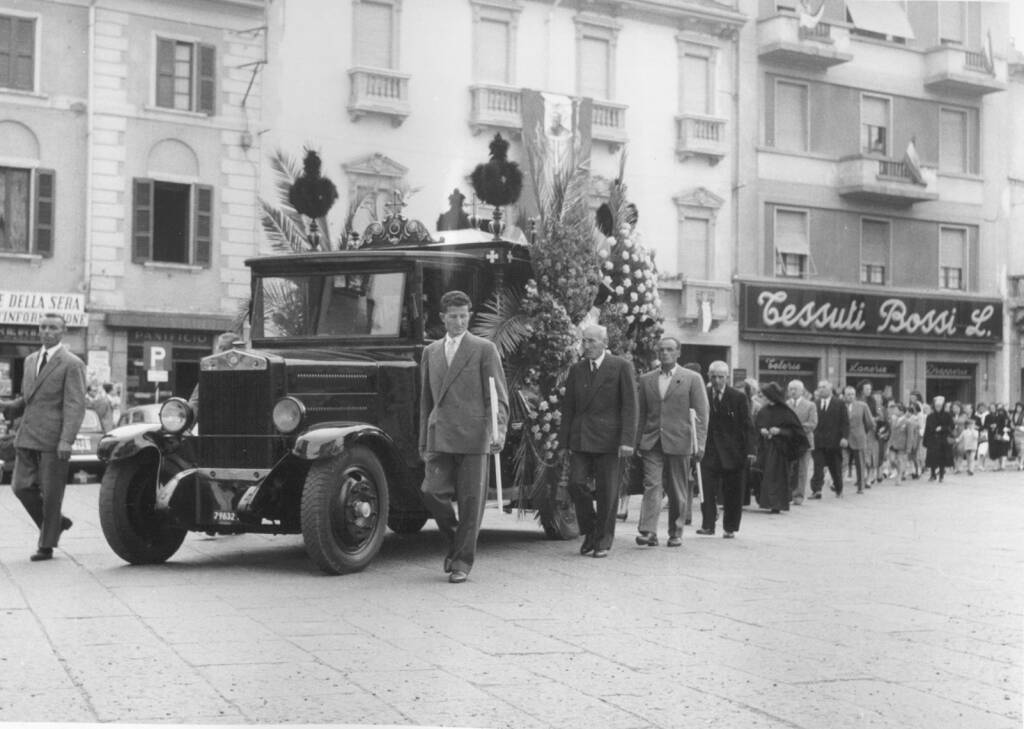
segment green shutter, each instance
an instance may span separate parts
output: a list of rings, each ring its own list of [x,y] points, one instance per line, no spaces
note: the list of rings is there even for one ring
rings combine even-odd
[[[153,237],[153,215],[154,189],[153,180],[137,178],[133,180],[133,219],[132,260],[137,263],[148,261],[152,259]]]
[[[35,173],[36,181],[35,187],[36,195],[34,230],[34,252],[45,257],[52,257],[54,246],[54,213],[55,191],[55,171],[45,169],[37,169]]]
[[[216,114],[216,50],[214,46],[208,45],[198,45],[198,72],[197,76],[198,88],[197,100],[198,99],[197,111],[211,115]]]
[[[167,108],[174,108],[174,60],[175,42],[167,39],[157,38],[156,88],[155,101],[158,107]]]
[[[195,199],[194,240],[195,244],[194,263],[199,266],[209,267],[211,263],[212,227],[213,190],[211,186],[195,185]]]

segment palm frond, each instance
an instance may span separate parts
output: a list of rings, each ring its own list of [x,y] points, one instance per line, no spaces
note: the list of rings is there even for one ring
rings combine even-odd
[[[308,248],[306,233],[301,223],[297,218],[297,214],[272,205],[259,197],[261,212],[261,223],[265,234],[274,250],[301,252]]]
[[[473,332],[493,342],[502,358],[507,359],[518,352],[520,345],[526,341],[532,332],[530,325],[530,318],[519,310],[522,294],[507,286],[494,292],[483,305],[474,318]]]
[[[302,167],[296,159],[278,147],[270,157],[270,164],[274,173],[275,183],[280,205],[291,211],[292,207],[288,201],[290,189],[296,178],[302,174]]]

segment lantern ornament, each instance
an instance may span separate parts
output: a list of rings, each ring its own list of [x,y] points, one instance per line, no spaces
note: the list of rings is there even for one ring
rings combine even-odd
[[[497,133],[490,143],[490,160],[476,166],[471,176],[471,181],[477,198],[494,207],[490,228],[495,240],[499,240],[504,226],[501,221],[502,214],[501,207],[515,203],[518,199],[522,188],[523,176],[518,164],[507,159],[509,143]]]
[[[288,201],[298,213],[310,218],[308,239],[311,247],[315,250],[319,249],[320,239],[318,220],[325,217],[338,197],[338,192],[333,182],[321,174],[321,158],[315,151],[307,149],[303,161],[303,171],[292,184],[288,193]]]

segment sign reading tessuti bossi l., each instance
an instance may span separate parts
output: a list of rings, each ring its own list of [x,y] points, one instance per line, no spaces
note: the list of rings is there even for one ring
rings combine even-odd
[[[45,314],[53,312],[63,316],[69,327],[86,327],[88,323],[88,315],[85,311],[85,296],[79,294],[0,290],[0,325],[36,326]]]
[[[1002,303],[997,300],[925,297],[902,294],[865,293],[835,289],[815,289],[757,284],[741,283],[741,331],[746,333],[775,334],[786,333],[810,335],[868,337],[919,341],[973,343],[993,345],[1002,341]]]

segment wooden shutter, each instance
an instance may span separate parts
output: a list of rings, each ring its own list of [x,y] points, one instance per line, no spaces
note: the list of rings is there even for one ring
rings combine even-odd
[[[211,263],[213,190],[212,186],[195,185],[195,215],[193,228],[194,234],[194,264],[200,266],[209,267]]]
[[[140,178],[134,178],[133,183],[133,221],[132,260],[137,263],[148,261],[152,258],[153,239],[154,185],[152,180]]]
[[[11,71],[11,87],[21,90],[30,91],[34,88],[35,21],[31,19],[16,18],[14,22],[13,49]]]
[[[211,115],[216,114],[216,48],[211,45],[198,45],[198,65],[197,82],[198,86],[197,101],[197,111]]]
[[[155,101],[158,107],[169,108],[174,108],[174,66],[175,42],[167,39],[157,38],[156,88]]]
[[[391,4],[363,0],[355,4],[355,20],[356,28],[355,47],[356,65],[386,69],[392,68],[393,8]]]
[[[580,43],[580,92],[582,96],[594,98],[600,100],[608,100],[610,96],[610,85],[609,81],[610,69],[610,44],[607,39],[588,36],[582,36]]]
[[[34,252],[45,257],[52,257],[54,246],[54,213],[55,191],[55,171],[46,169],[38,169],[35,174],[36,178],[35,191],[36,189],[34,232]]]

